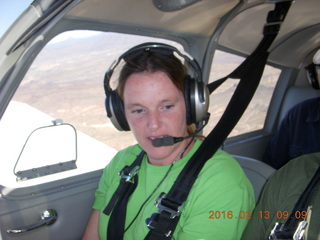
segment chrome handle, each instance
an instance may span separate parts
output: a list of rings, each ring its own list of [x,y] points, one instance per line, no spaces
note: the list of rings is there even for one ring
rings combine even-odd
[[[6,233],[15,234],[23,233],[34,230],[41,227],[53,224],[57,219],[57,214],[56,210],[52,209],[47,209],[49,210],[45,210],[41,215],[41,221],[35,224],[30,225],[25,227],[20,227],[16,229],[8,229]]]

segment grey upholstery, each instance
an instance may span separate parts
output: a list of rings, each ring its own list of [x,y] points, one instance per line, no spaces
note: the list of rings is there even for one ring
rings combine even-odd
[[[243,156],[233,155],[233,156],[238,162],[241,166],[248,178],[251,182],[253,186],[255,193],[255,198],[256,202],[257,202],[262,190],[264,185],[267,180],[276,170],[270,166],[263,162]]]

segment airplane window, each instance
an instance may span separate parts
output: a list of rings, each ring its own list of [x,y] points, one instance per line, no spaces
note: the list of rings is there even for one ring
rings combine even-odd
[[[264,123],[271,98],[277,81],[281,73],[280,69],[267,65],[265,68],[260,84],[251,102],[242,117],[228,137],[236,136],[254,131],[263,129]],[[235,79],[229,79],[224,83],[214,92],[210,95],[210,107],[211,117],[207,127],[203,130],[205,135],[209,134],[210,130],[215,126],[223,113],[239,81]],[[222,51],[216,51],[212,64],[209,82],[212,82],[225,76],[232,72],[239,65],[244,61],[244,58],[239,56]]]
[[[116,130],[106,116],[104,105],[105,96],[102,83],[105,72],[119,55],[131,47],[144,42],[151,41],[162,42],[173,45],[181,50],[182,46],[172,41],[132,35],[113,33],[105,33],[94,31],[70,31],[57,36],[44,47],[36,58],[22,81],[0,123],[0,143],[5,142],[11,146],[1,152],[0,159],[6,159],[0,171],[0,181],[2,185],[13,187],[23,187],[56,180],[103,168],[111,159],[117,151],[135,143],[131,132],[120,132]],[[267,107],[280,71],[267,65],[261,85],[248,109],[231,135],[234,136],[263,128]],[[40,151],[53,145],[52,134],[43,134],[47,138],[41,140],[44,147],[38,148],[29,146],[30,142],[37,147],[33,140],[27,141],[29,136],[37,129],[54,125],[57,119],[63,124],[70,125],[76,129],[76,138],[70,138],[73,146],[77,146],[76,165],[73,156],[64,159],[55,163],[51,157],[45,155],[47,151]],[[211,119],[209,125],[204,130],[204,135],[208,134],[223,112],[235,88],[237,81],[229,80],[211,95]],[[215,56],[211,70],[210,81],[224,76],[231,72],[244,59],[221,51]],[[41,156],[34,166],[31,160],[29,165],[25,156],[33,157],[28,149],[35,149],[37,156]],[[56,144],[54,151],[65,152],[64,144]],[[61,142],[64,135],[59,135],[56,141]],[[25,155],[27,149],[29,155]],[[66,168],[64,163],[69,164]]]
[[[6,159],[5,165],[0,171],[0,180],[2,185],[7,186],[20,187],[42,183],[104,168],[118,150],[135,143],[131,132],[120,132],[115,129],[107,117],[104,106],[105,94],[103,88],[103,81],[104,75],[114,60],[126,50],[138,44],[149,41],[163,42],[181,48],[177,43],[161,39],[113,33],[103,33],[95,31],[70,31],[57,36],[48,43],[40,52],[26,74],[2,119],[0,126],[0,141],[6,141],[6,145],[10,144],[10,148],[1,152],[0,159]],[[52,140],[56,128],[46,128],[53,125],[57,118],[61,123],[73,126],[76,130],[76,138],[71,136],[71,146],[77,146],[77,156],[75,164],[74,153],[67,153],[63,144],[54,144],[66,139],[61,133],[56,139]],[[63,159],[55,163],[52,159],[53,153],[39,150],[54,148],[54,152],[59,151],[68,156],[60,156],[55,159]],[[50,133],[41,134],[42,138],[35,138],[33,132],[39,128],[43,131],[50,129]],[[36,166],[31,159],[28,166],[26,157],[34,158],[29,149],[33,149],[34,153],[37,157]],[[41,141],[44,146],[39,149],[35,141]]]

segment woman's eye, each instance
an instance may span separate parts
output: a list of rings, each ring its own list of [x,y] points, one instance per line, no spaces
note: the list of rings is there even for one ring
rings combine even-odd
[[[143,113],[143,109],[136,109],[132,110],[132,113],[138,113],[136,114]]]
[[[174,107],[174,105],[172,104],[167,104],[169,105],[165,105],[163,108],[166,110],[168,110]]]

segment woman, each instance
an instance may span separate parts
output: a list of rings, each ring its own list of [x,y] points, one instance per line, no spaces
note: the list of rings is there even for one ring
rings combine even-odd
[[[194,124],[188,126],[186,104],[184,93],[184,86],[187,72],[181,61],[172,54],[164,53],[160,51],[141,51],[125,59],[126,63],[120,72],[118,91],[123,103],[126,120],[138,143],[119,152],[105,169],[100,181],[99,187],[95,194],[96,198],[93,208],[94,210],[88,224],[85,234],[83,239],[106,239],[110,231],[117,227],[117,222],[109,222],[110,216],[104,212],[119,184],[118,172],[126,165],[131,165],[143,149],[145,153],[138,173],[139,181],[127,204],[123,239],[144,239],[149,231],[147,224],[153,214],[159,212],[154,203],[160,193],[169,191],[177,177],[185,165],[202,143],[200,139],[192,137],[185,139],[173,145],[156,147],[152,144],[153,140],[168,136],[188,136],[194,134]],[[181,212],[180,218],[172,239],[192,240],[197,239],[240,239],[242,232],[246,225],[248,220],[239,218],[240,211],[252,211],[254,204],[253,189],[241,168],[234,159],[219,149],[216,154],[205,164],[191,190]]]

